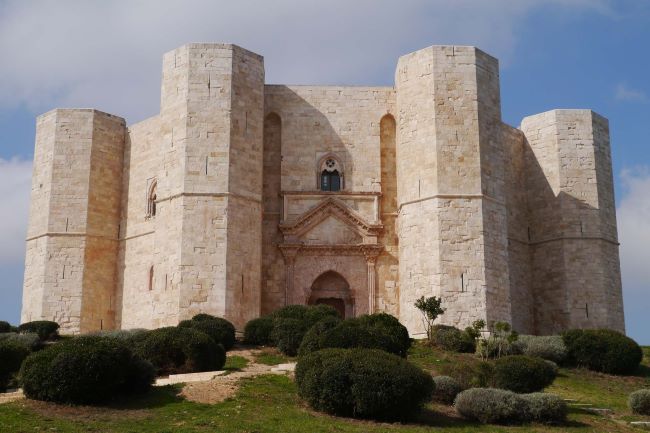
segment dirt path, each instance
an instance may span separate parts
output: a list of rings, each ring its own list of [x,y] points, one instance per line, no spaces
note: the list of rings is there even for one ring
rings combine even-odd
[[[294,364],[281,364],[278,366],[274,366],[257,363],[255,356],[263,351],[256,349],[235,348],[228,352],[228,356],[240,356],[246,358],[249,362],[246,367],[240,371],[236,371],[226,375],[218,376],[211,380],[203,382],[195,382],[186,384],[183,389],[180,395],[190,401],[201,403],[212,404],[220,402],[234,395],[239,387],[239,380],[246,377],[252,377],[265,374],[285,374],[292,373]]]

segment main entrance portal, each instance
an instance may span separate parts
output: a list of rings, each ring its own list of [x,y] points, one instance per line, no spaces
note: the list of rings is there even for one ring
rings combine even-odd
[[[315,279],[311,287],[311,293],[307,302],[311,305],[323,304],[332,306],[337,310],[342,318],[354,317],[354,300],[351,294],[349,285],[343,276],[334,271],[327,271]]]

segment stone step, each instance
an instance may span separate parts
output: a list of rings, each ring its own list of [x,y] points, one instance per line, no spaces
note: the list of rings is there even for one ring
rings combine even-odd
[[[271,369],[272,372],[291,372],[295,371],[296,363],[287,363],[283,364],[280,364],[273,367]]]
[[[607,408],[584,408],[584,410],[594,413],[601,414],[610,414],[614,412],[611,409]]]
[[[225,369],[220,371],[202,372],[196,373],[192,373],[171,375],[166,378],[160,378],[156,380],[154,386],[162,386],[180,383],[200,382],[207,381],[211,380],[218,376],[224,375],[226,373]]]
[[[633,421],[629,423],[633,426],[638,427],[640,427],[646,429],[650,429],[650,421]]]

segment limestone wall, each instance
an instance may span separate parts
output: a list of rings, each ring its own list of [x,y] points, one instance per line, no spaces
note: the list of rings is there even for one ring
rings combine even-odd
[[[530,213],[533,289],[536,294],[536,331],[545,334],[573,327],[605,327],[624,330],[618,251],[608,130],[606,119],[588,110],[556,110],[525,118],[521,127],[527,138],[527,170],[530,174],[527,185]]]
[[[500,116],[498,71],[497,60],[472,47],[434,46],[400,57],[396,74],[397,106],[399,111],[397,137],[397,171],[399,218],[400,318],[413,334],[423,332],[419,314],[412,304],[421,296],[441,296],[448,309],[440,322],[463,327],[478,319],[510,321],[510,309],[507,252],[507,225],[502,168],[504,158],[499,134]]]
[[[64,334],[114,328],[117,245],[121,196],[122,157],[125,132],[124,119],[94,110],[78,109],[59,109],[45,114],[38,119],[31,207],[28,233],[22,321],[45,319],[58,321]]]

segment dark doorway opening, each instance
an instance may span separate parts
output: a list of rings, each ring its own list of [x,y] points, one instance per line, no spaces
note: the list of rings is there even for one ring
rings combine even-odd
[[[339,314],[340,318],[345,318],[345,303],[343,299],[337,298],[319,298],[313,303],[317,305],[322,304],[331,306],[336,309]]]

